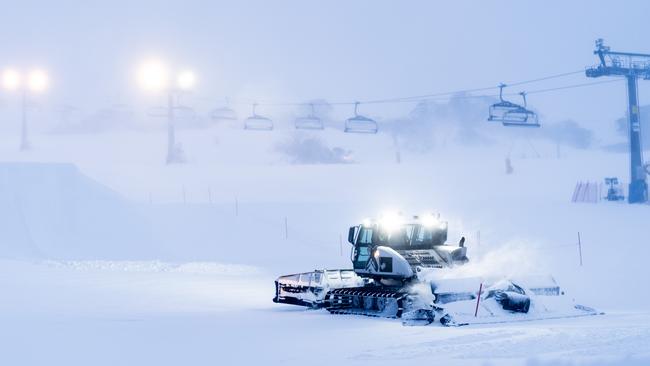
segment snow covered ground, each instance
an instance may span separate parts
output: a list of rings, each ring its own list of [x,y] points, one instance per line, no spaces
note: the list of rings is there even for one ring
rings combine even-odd
[[[325,145],[352,150],[353,164],[296,165],[276,147],[293,137],[293,132],[249,133],[236,129],[180,130],[189,164],[164,167],[164,132],[117,132],[98,135],[35,135],[34,150],[21,155],[7,135],[0,137],[0,166],[2,237],[0,268],[0,364],[130,365],[155,364],[369,364],[522,365],[586,364],[591,365],[650,364],[650,295],[646,290],[648,246],[644,228],[650,220],[650,206],[630,206],[623,204],[574,204],[569,201],[577,180],[599,181],[605,176],[626,177],[626,155],[566,149],[557,160],[556,147],[535,141],[534,152],[526,141],[513,137],[508,148],[498,146],[468,147],[451,144],[422,153],[401,149],[401,164],[396,164],[394,144],[388,135],[353,136],[329,129],[320,135]],[[603,316],[457,328],[403,327],[399,321],[342,316],[272,303],[273,281],[278,275],[322,268],[349,268],[349,246],[344,240],[347,227],[386,208],[416,213],[434,210],[450,221],[450,242],[468,237],[469,273],[552,273],[570,297],[606,312]],[[511,150],[514,175],[505,175],[504,156]],[[577,231],[582,235],[583,267],[578,264]]]
[[[406,364],[436,362],[451,365],[483,365],[556,364],[557,360],[571,360],[605,365],[635,357],[639,366],[650,357],[647,345],[650,340],[650,312],[613,312],[603,316],[457,328],[429,327],[403,327],[399,321],[349,316],[333,316],[324,311],[313,311],[271,304],[273,276],[266,272],[237,267],[201,264],[177,267],[157,262],[117,263],[78,262],[74,263],[46,262],[35,263],[2,261],[0,286],[3,292],[0,316],[3,324],[0,336],[3,351],[0,357],[3,364],[141,365],[146,364],[306,364]]]

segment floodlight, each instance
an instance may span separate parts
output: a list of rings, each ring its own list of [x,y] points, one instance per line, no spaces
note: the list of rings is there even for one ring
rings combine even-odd
[[[177,83],[178,87],[182,90],[188,90],[193,88],[196,82],[196,78],[194,73],[193,72],[188,70],[185,70],[180,73],[179,74],[177,78]]]
[[[169,81],[169,72],[165,64],[158,60],[148,60],[141,64],[137,75],[140,86],[146,90],[155,91],[160,91],[168,87]]]
[[[48,84],[48,77],[46,73],[42,70],[37,69],[30,72],[27,77],[27,85],[30,91],[37,92],[42,92],[47,88]]]
[[[13,69],[6,69],[2,74],[2,87],[8,90],[16,90],[20,86],[21,82],[21,77],[19,72]]]

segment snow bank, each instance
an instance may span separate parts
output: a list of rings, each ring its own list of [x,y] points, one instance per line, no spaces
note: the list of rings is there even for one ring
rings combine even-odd
[[[240,275],[252,275],[262,273],[259,268],[252,266],[244,265],[226,264],[210,262],[198,262],[176,263],[157,261],[114,261],[98,260],[76,261],[59,261],[47,260],[42,263],[50,267],[76,270],[83,271],[103,271],[156,273],[157,272],[221,275],[239,276]]]
[[[529,366],[646,366],[650,364],[650,358],[632,358],[628,357],[623,359],[614,359],[595,361],[565,361],[555,360],[551,361],[529,360],[526,365]]]
[[[0,163],[0,257],[87,258],[104,258],[113,259],[133,256],[148,257],[155,256],[156,250],[151,244],[145,223],[119,194],[85,176],[72,164],[38,163]]]

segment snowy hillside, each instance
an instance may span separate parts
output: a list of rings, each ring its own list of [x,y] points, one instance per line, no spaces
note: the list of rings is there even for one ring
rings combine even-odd
[[[268,133],[219,126],[204,130],[181,130],[179,135],[190,161],[184,165],[162,165],[164,132],[119,132],[96,135],[63,134],[34,136],[35,148],[27,153],[14,152],[6,135],[2,142],[2,247],[2,318],[14,332],[0,332],[6,346],[3,358],[34,364],[70,358],[75,364],[92,357],[96,364],[203,363],[207,360],[245,364],[252,362],[386,364],[444,360],[444,364],[482,364],[488,360],[496,364],[552,364],[560,359],[590,362],[648,357],[650,319],[642,280],[650,250],[639,235],[650,214],[650,205],[570,203],[576,181],[599,181],[605,176],[626,176],[626,155],[564,147],[558,156],[554,143],[507,136],[502,144],[472,147],[451,143],[422,152],[396,146],[389,134],[351,135],[334,129],[299,134],[287,128]],[[385,209],[417,213],[440,212],[450,225],[450,243],[466,236],[470,260],[465,270],[474,274],[552,273],[569,296],[607,313],[599,317],[448,329],[402,327],[398,321],[340,316],[272,303],[273,281],[278,275],[322,268],[350,268],[347,228]],[[301,141],[316,139],[316,158],[337,147],[349,153],[349,159],[336,164],[297,164],[283,144],[294,143],[297,134]],[[313,359],[334,341],[338,353]],[[580,267],[576,233],[581,233],[584,264]],[[510,154],[515,173],[506,175],[504,158]],[[34,344],[44,351],[24,358]]]
[[[646,0],[605,1],[403,0],[83,1],[40,1],[4,1],[0,22],[0,366],[140,366],[193,365],[298,366],[383,365],[498,366],[650,366],[650,296],[648,274],[650,206],[647,183],[650,178],[650,2]]]

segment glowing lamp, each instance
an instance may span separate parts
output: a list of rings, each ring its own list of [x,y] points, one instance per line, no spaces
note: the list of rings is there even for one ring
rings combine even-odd
[[[27,85],[29,89],[34,92],[41,92],[47,89],[48,83],[48,77],[46,73],[42,70],[33,70],[28,74],[27,81]]]
[[[2,78],[2,84],[3,88],[10,90],[14,90],[18,88],[20,86],[21,80],[20,74],[15,70],[11,69],[10,69],[3,71]]]
[[[161,91],[169,86],[169,73],[166,66],[161,61],[155,60],[150,60],[141,64],[138,70],[137,76],[140,86],[144,89],[152,91]]]
[[[196,82],[196,78],[193,72],[186,70],[181,72],[178,76],[177,81],[177,85],[179,89],[184,90],[189,90],[193,88]]]

